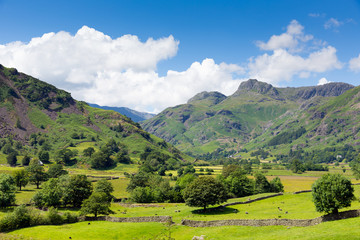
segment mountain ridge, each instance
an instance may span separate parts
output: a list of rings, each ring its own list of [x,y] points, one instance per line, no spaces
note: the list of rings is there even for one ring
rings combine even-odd
[[[186,103],[175,107],[171,107],[166,109],[153,118],[142,123],[144,129],[170,142],[182,150],[201,154],[214,151],[219,148],[224,149],[238,149],[246,147],[254,148],[255,140],[260,140],[259,136],[267,136],[267,140],[261,139],[266,142],[273,137],[267,133],[269,129],[282,119],[291,119],[295,116],[307,115],[312,109],[325,103],[331,99],[337,97],[354,88],[352,85],[345,83],[329,83],[324,85],[293,88],[277,88],[267,83],[261,82],[255,79],[249,79],[248,81],[242,82],[236,91],[231,95],[227,97],[221,93],[211,94],[204,92],[197,94]],[[214,96],[222,96],[220,101],[211,101],[206,99],[214,98]]]

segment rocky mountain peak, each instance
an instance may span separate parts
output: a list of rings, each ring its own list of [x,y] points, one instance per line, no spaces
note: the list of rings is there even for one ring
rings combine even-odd
[[[259,81],[256,79],[250,79],[246,81],[241,83],[238,89],[234,94],[234,96],[236,96],[249,91],[255,92],[261,94],[266,94],[272,96],[277,96],[280,94],[279,93],[276,88],[275,88],[270,84],[263,82]]]

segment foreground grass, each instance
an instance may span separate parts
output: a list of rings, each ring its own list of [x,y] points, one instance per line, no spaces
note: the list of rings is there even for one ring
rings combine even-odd
[[[291,228],[284,226],[251,227],[237,226],[194,228],[176,225],[170,228],[171,236],[177,240],[186,240],[190,239],[194,236],[204,235],[213,240],[232,239],[331,239],[359,239],[360,231],[358,227],[360,223],[360,218],[358,218],[323,223],[315,226],[307,227],[293,227]],[[153,239],[160,236],[168,235],[169,231],[165,225],[160,223],[121,223],[103,222],[91,222],[91,226],[86,222],[57,226],[40,226],[13,231],[8,235],[20,235],[25,237],[42,240],[49,239],[56,240],[73,238],[72,239]]]

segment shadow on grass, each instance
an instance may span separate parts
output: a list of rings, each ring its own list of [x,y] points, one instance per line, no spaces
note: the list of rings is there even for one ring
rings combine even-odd
[[[22,190],[17,190],[16,193],[27,192],[35,192],[35,190],[33,189],[20,189]]]
[[[213,215],[218,215],[231,214],[238,213],[238,210],[234,208],[229,207],[225,207],[219,208],[220,207],[216,207],[212,208],[207,208],[205,212],[203,211],[205,210],[201,209],[193,210],[192,213],[195,214],[204,216]]]
[[[13,206],[9,206],[11,207],[0,208],[0,212],[2,213],[6,213],[13,212],[14,208]]]

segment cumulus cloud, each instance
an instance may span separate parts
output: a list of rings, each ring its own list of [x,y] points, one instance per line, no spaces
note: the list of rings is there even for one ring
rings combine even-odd
[[[355,72],[360,72],[360,53],[359,56],[351,59],[349,62],[349,66],[350,70],[354,71]]]
[[[209,90],[216,90],[231,94],[241,81],[233,76],[244,72],[243,68],[233,64],[217,64],[211,59],[206,59],[201,62],[195,62],[184,72],[168,71],[167,75],[160,77],[156,70],[158,62],[175,56],[178,50],[179,41],[175,40],[173,36],[157,39],[149,39],[143,42],[135,35],[125,35],[115,39],[85,25],[74,36],[67,32],[47,33],[40,37],[34,38],[28,43],[14,42],[4,45],[0,45],[0,61],[3,65],[17,68],[21,71],[39,78],[71,92],[74,97],[78,99],[102,105],[119,106],[124,106],[143,111],[157,112],[168,106],[179,104],[185,102],[191,97],[200,91]]]
[[[292,20],[290,24],[287,26],[287,30],[286,32],[281,34],[282,35],[274,35],[266,42],[258,41],[257,44],[258,47],[263,50],[289,49],[291,51],[298,51],[299,42],[306,42],[314,38],[313,37],[312,35],[305,35],[303,31],[304,27],[297,22],[296,20]]]
[[[276,84],[282,81],[291,81],[293,77],[308,78],[313,73],[320,73],[335,69],[340,69],[342,65],[337,58],[336,49],[331,46],[326,46],[318,44],[318,40],[309,41],[314,37],[311,35],[306,35],[304,32],[304,27],[294,20],[288,25],[286,32],[280,35],[273,35],[267,43],[261,42],[258,45],[261,50],[272,50],[271,54],[266,53],[251,59],[248,67],[250,77],[275,84]],[[307,46],[299,47],[299,44],[304,43],[310,41]],[[294,49],[299,49],[296,52],[292,51]]]
[[[329,81],[325,78],[324,77],[320,79],[319,80],[319,81],[317,85],[320,86],[318,85],[323,85],[329,83],[331,83],[331,81]]]
[[[232,94],[243,79],[232,78],[234,73],[242,73],[243,69],[236,65],[222,63],[217,65],[213,59],[206,59],[201,62],[195,62],[185,71],[181,72],[169,70],[166,76],[160,77],[155,71],[137,72],[130,70],[123,72],[101,72],[93,87],[81,89],[73,93],[81,98],[91,102],[95,98],[99,104],[106,105],[119,105],[119,101],[123,105],[132,107],[138,110],[142,110],[158,112],[169,106],[179,105],[183,103],[200,91],[220,91],[226,94]],[[103,96],[113,96],[110,98]]]

